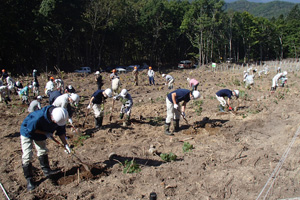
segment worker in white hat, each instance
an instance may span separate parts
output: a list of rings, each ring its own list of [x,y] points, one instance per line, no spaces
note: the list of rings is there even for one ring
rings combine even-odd
[[[130,116],[133,103],[132,97],[131,96],[126,89],[122,89],[121,93],[113,97],[113,100],[119,100],[122,104],[120,111],[120,119],[123,119],[125,113],[124,123],[123,121],[123,126],[126,126],[130,124]]]
[[[104,84],[103,83],[102,77],[99,71],[96,71],[95,74],[95,81],[97,84],[98,90],[102,90],[101,89]]]
[[[28,108],[28,112],[30,113],[36,111],[36,110],[40,110],[42,108],[41,106],[42,96],[37,96],[36,100],[33,100],[30,104]]]
[[[62,79],[58,78],[53,81],[56,83],[56,90],[60,91],[62,94],[64,91],[64,83]]]
[[[166,82],[165,81],[165,85],[168,85],[168,89],[173,89],[174,78],[170,75],[168,74],[169,75],[163,74],[162,73],[162,77],[165,78]]]
[[[56,106],[57,107],[61,107],[67,110],[69,116],[69,120],[68,120],[71,125],[73,125],[72,115],[73,115],[75,109],[72,106],[72,105],[77,106],[77,105],[79,102],[80,98],[78,94],[72,93],[70,96],[67,92],[66,94],[61,95],[56,98],[52,105]]]
[[[196,99],[200,97],[200,92],[198,91],[192,91],[185,89],[178,89],[169,93],[166,98],[167,115],[165,123],[165,132],[163,132],[167,135],[173,135],[170,131],[170,126],[172,118],[173,120],[173,132],[177,132],[179,129],[179,124],[180,116],[181,116],[185,118],[185,112],[186,104],[191,100],[192,100]],[[181,106],[180,102],[183,102]]]
[[[25,177],[27,181],[27,190],[30,191],[36,187],[33,181],[32,163],[33,157],[33,153],[32,149],[34,144],[36,149],[38,158],[42,169],[45,176],[51,178],[51,176],[59,172],[59,170],[54,170],[50,169],[48,157],[48,150],[46,146],[46,138],[53,138],[53,134],[56,130],[56,135],[60,138],[65,148],[67,153],[71,153],[71,150],[66,140],[65,136],[66,132],[65,126],[68,118],[68,114],[66,110],[62,108],[58,108],[54,106],[47,106],[39,110],[30,113],[24,120],[21,125],[20,132],[21,137],[22,157],[22,166]]]
[[[272,80],[272,84],[271,91],[275,91],[278,86],[278,83],[279,79],[283,78],[283,77],[285,78],[287,74],[287,71],[283,71],[282,73],[279,73],[274,76]]]
[[[95,128],[101,128],[103,123],[104,111],[104,100],[112,97],[112,90],[109,88],[105,90],[98,90],[95,92],[93,94],[90,99],[89,104],[87,107],[87,109],[89,109],[93,108],[95,120]]]
[[[239,90],[234,90],[232,91],[228,89],[223,89],[219,90],[216,94],[216,97],[217,99],[220,103],[219,110],[222,112],[224,112],[224,108],[227,104],[229,110],[230,110],[231,112],[232,108],[230,104],[230,98],[231,100],[233,95],[234,96],[237,98],[239,97]],[[224,98],[227,98],[227,103],[226,100]]]

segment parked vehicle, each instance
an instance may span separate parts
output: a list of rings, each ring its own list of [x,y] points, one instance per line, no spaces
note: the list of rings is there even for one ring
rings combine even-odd
[[[128,72],[129,71],[133,71],[135,66],[136,66],[139,71],[140,65],[131,65],[126,68]]]
[[[128,71],[124,68],[122,67],[118,67],[116,68],[115,68],[117,73],[125,73]]]
[[[89,67],[82,67],[79,69],[74,71],[77,73],[91,73],[91,68]]]
[[[191,68],[192,66],[192,61],[188,60],[182,60],[184,61],[180,61],[179,65],[178,63],[178,68],[183,69],[187,68]]]

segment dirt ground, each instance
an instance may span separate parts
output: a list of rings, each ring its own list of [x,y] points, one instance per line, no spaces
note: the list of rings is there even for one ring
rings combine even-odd
[[[82,128],[88,100],[97,87],[94,81],[94,74],[84,76],[74,73],[64,74],[65,85],[73,85],[81,97],[79,109],[73,118],[77,131],[73,130],[69,124],[67,127],[68,141],[72,146],[76,156],[69,155],[53,141],[47,141],[51,168],[62,170],[52,180],[44,178],[36,154],[34,154],[34,179],[38,187],[31,192],[27,192],[21,164],[20,125],[28,113],[25,105],[14,95],[9,105],[0,104],[1,118],[0,132],[1,136],[0,154],[0,180],[10,199],[56,199],[99,199],[103,200],[148,199],[151,192],[155,192],[158,199],[182,200],[187,199],[202,199],[207,200],[228,199],[277,199],[294,198],[300,196],[299,155],[300,151],[298,134],[299,120],[299,88],[300,72],[289,72],[287,86],[278,88],[274,93],[270,93],[271,81],[275,72],[255,78],[255,85],[250,89],[244,89],[242,72],[212,72],[201,69],[163,71],[175,77],[174,89],[181,88],[188,88],[186,77],[200,80],[199,90],[202,98],[188,103],[186,112],[188,124],[181,118],[180,125],[181,130],[171,137],[163,134],[163,127],[166,114],[165,96],[169,91],[160,73],[156,72],[156,86],[149,86],[146,71],[140,72],[138,86],[134,86],[130,73],[120,74],[122,88],[127,88],[134,100],[130,126],[124,127],[118,115],[121,104],[118,100],[114,106],[111,123],[109,119],[112,105],[112,99],[107,100],[105,107],[104,127],[99,130],[94,129],[93,113],[89,113],[85,126]],[[240,90],[240,98],[232,100],[235,111],[222,113],[217,110],[218,102],[214,95],[218,90],[224,88]],[[124,173],[125,163],[130,162],[138,164],[141,171],[137,173]],[[160,157],[160,153],[174,153],[177,157],[175,161],[166,162]],[[110,87],[109,73],[102,73],[105,84],[104,89]],[[38,76],[41,92],[46,82],[45,74]],[[188,153],[183,151],[184,141],[194,146]],[[12,77],[25,83],[32,77]],[[149,152],[150,145],[154,146],[157,153],[153,154]],[[43,98],[43,106],[48,105],[47,98]],[[1,192],[0,199],[5,199],[5,194]],[[117,154],[109,159],[111,152]]]

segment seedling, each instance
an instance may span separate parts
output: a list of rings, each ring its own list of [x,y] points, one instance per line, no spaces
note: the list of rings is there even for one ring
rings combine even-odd
[[[195,108],[195,112],[196,112],[198,116],[200,116],[202,112],[202,107],[200,106],[204,103],[203,102],[202,100],[198,101],[194,101],[193,104]]]
[[[183,147],[182,148],[184,153],[185,153],[193,149],[194,149],[193,145],[192,145],[188,142],[184,142]]]
[[[76,146],[79,145],[83,146],[83,141],[91,137],[89,136],[91,135],[83,135],[79,137],[78,138],[78,139],[74,141],[74,145]]]
[[[134,160],[134,159],[130,161],[126,160],[125,161],[125,162],[123,166],[124,167],[123,172],[124,174],[129,173],[137,173],[141,171],[141,169],[139,165],[140,164],[137,164]]]
[[[175,161],[177,157],[175,154],[171,153],[167,154],[168,153],[163,154],[165,153],[161,153],[160,156],[163,161],[168,162]]]
[[[241,84],[239,80],[237,79],[236,78],[233,82],[234,85],[236,86],[240,86]]]

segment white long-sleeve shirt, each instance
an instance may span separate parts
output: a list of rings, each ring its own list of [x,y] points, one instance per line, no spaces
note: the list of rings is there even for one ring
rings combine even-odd
[[[155,74],[153,70],[151,69],[152,70],[148,70],[148,77],[154,77]]]
[[[68,103],[69,103],[69,96],[70,98],[69,94],[64,94],[59,96],[58,96],[55,100],[52,105],[57,106],[55,107],[59,107],[66,108]]]

